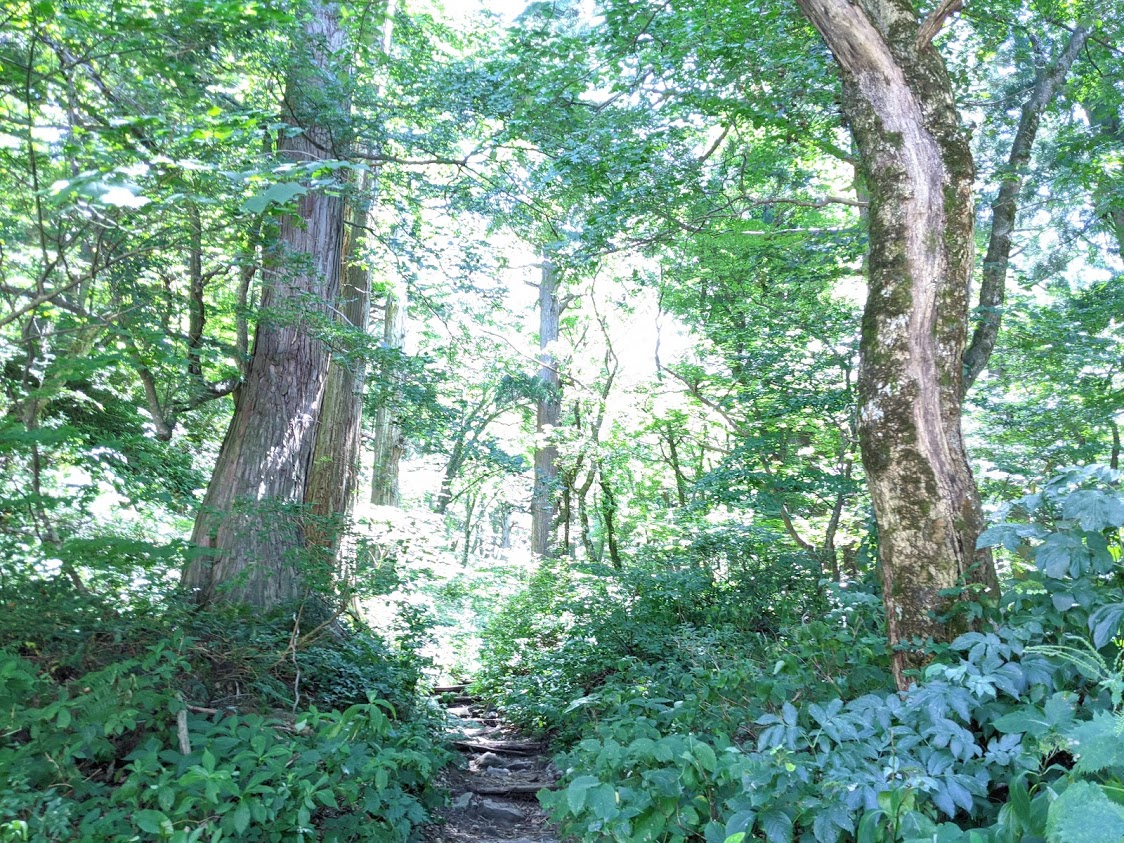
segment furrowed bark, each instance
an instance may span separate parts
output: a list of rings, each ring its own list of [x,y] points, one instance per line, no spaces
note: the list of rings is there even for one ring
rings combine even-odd
[[[304,565],[324,563],[310,557],[302,523],[306,508],[305,490],[311,467],[318,419],[326,382],[329,360],[328,348],[318,335],[316,322],[327,322],[339,292],[344,206],[340,196],[312,189],[300,199],[295,212],[282,217],[277,242],[266,252],[263,269],[262,314],[257,326],[252,358],[191,539],[203,552],[185,570],[183,582],[199,601],[229,600],[267,608],[305,595]],[[277,153],[297,164],[343,156],[335,143],[345,135],[346,104],[334,68],[346,45],[337,4],[310,2],[286,90],[286,118],[303,131],[282,133]],[[332,118],[322,108],[336,97],[341,105]]]
[[[800,7],[827,43],[842,70],[846,110],[855,135],[870,196],[869,294],[863,317],[859,387],[861,448],[878,526],[883,593],[896,682],[903,690],[910,681],[907,671],[925,664],[924,639],[948,640],[968,625],[963,619],[942,620],[955,604],[941,592],[966,583],[994,596],[998,584],[989,552],[975,550],[983,522],[977,492],[965,454],[960,425],[964,350],[967,330],[969,285],[973,261],[973,160],[954,105],[949,80],[940,56],[929,43],[917,44],[918,22],[911,3],[901,0],[798,0]]]
[[[366,367],[361,353],[347,359],[335,359],[330,362],[320,414],[313,457],[305,494],[311,516],[307,532],[309,540],[322,548],[333,558],[337,557],[341,532],[350,513],[357,488],[361,443],[361,426]],[[344,234],[342,288],[338,305],[338,318],[357,338],[366,336],[370,304],[371,276],[361,248],[369,210],[369,179],[361,178],[349,212],[349,224]]]

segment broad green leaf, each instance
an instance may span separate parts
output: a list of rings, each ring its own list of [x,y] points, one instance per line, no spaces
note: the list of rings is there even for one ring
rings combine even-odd
[[[1124,525],[1124,505],[1116,495],[1096,490],[1081,490],[1069,495],[1063,506],[1063,518],[1077,521],[1083,530],[1097,532],[1109,527],[1119,527]]]
[[[137,826],[143,831],[153,834],[161,834],[165,829],[165,823],[171,830],[171,824],[167,816],[163,813],[159,811],[146,809],[138,812],[134,815],[134,820]]]
[[[274,184],[244,201],[242,205],[242,211],[249,213],[262,213],[274,204],[286,204],[296,197],[301,196],[308,192],[308,188],[301,184],[289,182]]]
[[[567,803],[571,811],[576,814],[581,811],[585,805],[588,791],[592,788],[600,784],[599,780],[593,776],[586,775],[575,778],[567,788]]]
[[[1095,714],[1092,720],[1079,724],[1069,731],[1068,735],[1074,752],[1077,757],[1075,768],[1078,772],[1093,773],[1112,768],[1124,771],[1124,716],[1102,711]]]
[[[1078,781],[1069,786],[1049,808],[1047,823],[1047,832],[1051,843],[1110,843],[1124,839],[1124,808],[1110,800],[1099,786],[1090,782]]]
[[[1101,649],[1119,634],[1121,619],[1124,618],[1124,603],[1116,603],[1102,606],[1092,613],[1088,620],[1088,625],[1092,635],[1094,648]]]

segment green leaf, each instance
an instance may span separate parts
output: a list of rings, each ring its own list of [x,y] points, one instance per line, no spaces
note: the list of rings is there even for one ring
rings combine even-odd
[[[1070,785],[1049,808],[1047,823],[1047,832],[1051,843],[1107,843],[1124,839],[1124,808],[1111,801],[1099,786],[1085,781],[1079,781]]]
[[[759,817],[759,824],[766,837],[767,843],[791,843],[793,831],[793,820],[787,813],[780,809],[772,808],[762,813]]]
[[[153,834],[160,834],[164,829],[166,823],[169,829],[171,829],[171,824],[167,816],[162,812],[149,809],[138,811],[134,816],[134,820],[137,826],[143,831]]]
[[[1116,715],[1109,712],[1102,711],[1095,714],[1092,720],[1079,724],[1067,734],[1077,758],[1075,768],[1079,773],[1094,773],[1111,768],[1119,768],[1124,770],[1124,716]]]
[[[716,771],[718,762],[714,751],[709,745],[702,743],[694,745],[693,750],[695,761],[701,770],[712,773]]]
[[[250,807],[245,803],[241,802],[233,815],[233,825],[235,830],[239,835],[244,834],[249,825],[251,817]]]
[[[613,819],[619,812],[617,791],[609,784],[601,784],[588,791],[587,802],[589,808],[596,817],[603,820]]]
[[[1102,606],[1092,613],[1088,620],[1088,625],[1092,634],[1094,647],[1098,649],[1102,648],[1118,635],[1121,620],[1124,616],[1124,602]]]
[[[1063,534],[1052,534],[1038,547],[1035,558],[1038,565],[1050,578],[1060,579],[1065,577],[1070,573],[1071,565],[1085,552],[1081,541],[1072,536]]]
[[[1070,520],[1076,520],[1084,531],[1097,532],[1109,527],[1119,527],[1124,525],[1124,504],[1114,495],[1095,490],[1081,490],[1069,495],[1063,506],[1063,517]]]
[[[1039,737],[1050,731],[1051,726],[1043,712],[1034,706],[1026,705],[996,719],[992,724],[1000,733],[1011,734],[1027,733],[1035,737]]]
[[[277,183],[245,200],[242,205],[242,211],[249,213],[263,213],[271,204],[286,204],[296,197],[301,196],[308,192],[308,188],[298,183]]]
[[[575,778],[570,784],[567,789],[567,803],[572,813],[576,814],[580,812],[585,805],[588,791],[592,788],[600,784],[599,780],[595,777],[586,775]]]

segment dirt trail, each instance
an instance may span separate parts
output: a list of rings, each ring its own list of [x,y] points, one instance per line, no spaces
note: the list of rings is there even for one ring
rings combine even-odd
[[[559,843],[557,832],[552,829],[535,796],[539,790],[554,787],[558,776],[541,743],[527,740],[501,721],[495,712],[485,711],[476,699],[465,695],[464,685],[434,689],[447,710],[450,739],[463,758],[443,773],[443,783],[451,792],[451,805],[442,811],[438,823],[427,830],[425,843]]]

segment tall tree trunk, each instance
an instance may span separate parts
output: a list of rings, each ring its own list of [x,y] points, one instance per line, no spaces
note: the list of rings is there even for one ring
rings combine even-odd
[[[534,465],[534,482],[531,507],[532,515],[531,550],[543,558],[552,554],[552,536],[558,510],[557,499],[558,472],[557,467],[558,450],[551,441],[561,416],[561,385],[557,360],[551,348],[559,336],[560,317],[562,308],[558,294],[558,283],[554,265],[548,259],[543,262],[539,286],[540,346],[540,369],[538,375],[544,393],[537,403],[536,414],[536,445]]]
[[[366,368],[362,353],[365,349],[360,348],[360,353],[337,356],[330,362],[318,424],[313,458],[305,492],[310,516],[306,531],[309,541],[321,547],[333,559],[337,557],[340,535],[353,504],[357,485],[361,443],[361,427]],[[353,342],[360,345],[367,332],[371,284],[370,269],[362,253],[363,235],[368,222],[370,179],[360,178],[350,204],[348,225],[344,235],[342,275],[343,282],[336,317],[346,325],[354,339],[344,341],[345,346]]]
[[[278,240],[265,256],[261,311],[250,365],[193,532],[192,541],[204,551],[184,570],[184,584],[200,601],[231,600],[266,608],[303,596],[306,584],[303,568],[309,560],[302,521],[319,417],[329,366],[329,353],[314,327],[319,320],[327,319],[339,293],[343,230],[343,200],[329,191],[311,190],[300,199],[295,213],[281,218]],[[301,132],[281,132],[278,153],[297,164],[343,156],[335,144],[346,137],[346,105],[335,67],[346,46],[337,4],[309,2],[300,43],[296,44],[286,92],[286,116]],[[323,103],[338,103],[340,108],[329,117]]]
[[[1090,34],[1089,27],[1079,26],[1072,33],[1068,43],[1056,60],[1038,72],[1031,95],[1021,109],[1020,120],[997,195],[991,207],[992,217],[988,246],[983,264],[979,303],[979,319],[964,357],[964,376],[963,389],[965,393],[986,368],[997,341],[1005,298],[1006,281],[1020,194],[1043,112],[1053,99]]]
[[[967,626],[962,612],[953,621],[943,619],[955,606],[942,592],[967,582],[996,597],[997,581],[990,553],[975,548],[983,523],[977,491],[965,454],[960,421],[969,288],[974,256],[972,195],[974,168],[967,137],[961,127],[944,63],[930,41],[954,3],[945,2],[920,26],[909,0],[797,0],[802,9],[830,47],[842,71],[846,111],[855,134],[870,195],[870,288],[863,317],[859,387],[860,442],[878,526],[883,593],[896,683],[904,690],[910,680],[905,671],[925,664],[924,649],[912,645],[915,638],[945,641]]]
[[[396,507],[400,505],[399,472],[401,458],[405,452],[405,442],[398,417],[401,408],[386,401],[376,412],[372,448],[374,456],[374,465],[371,492],[371,504]],[[401,351],[405,344],[406,324],[406,294],[404,289],[387,292],[383,316],[383,342],[385,348]],[[394,389],[386,391],[394,395]]]

